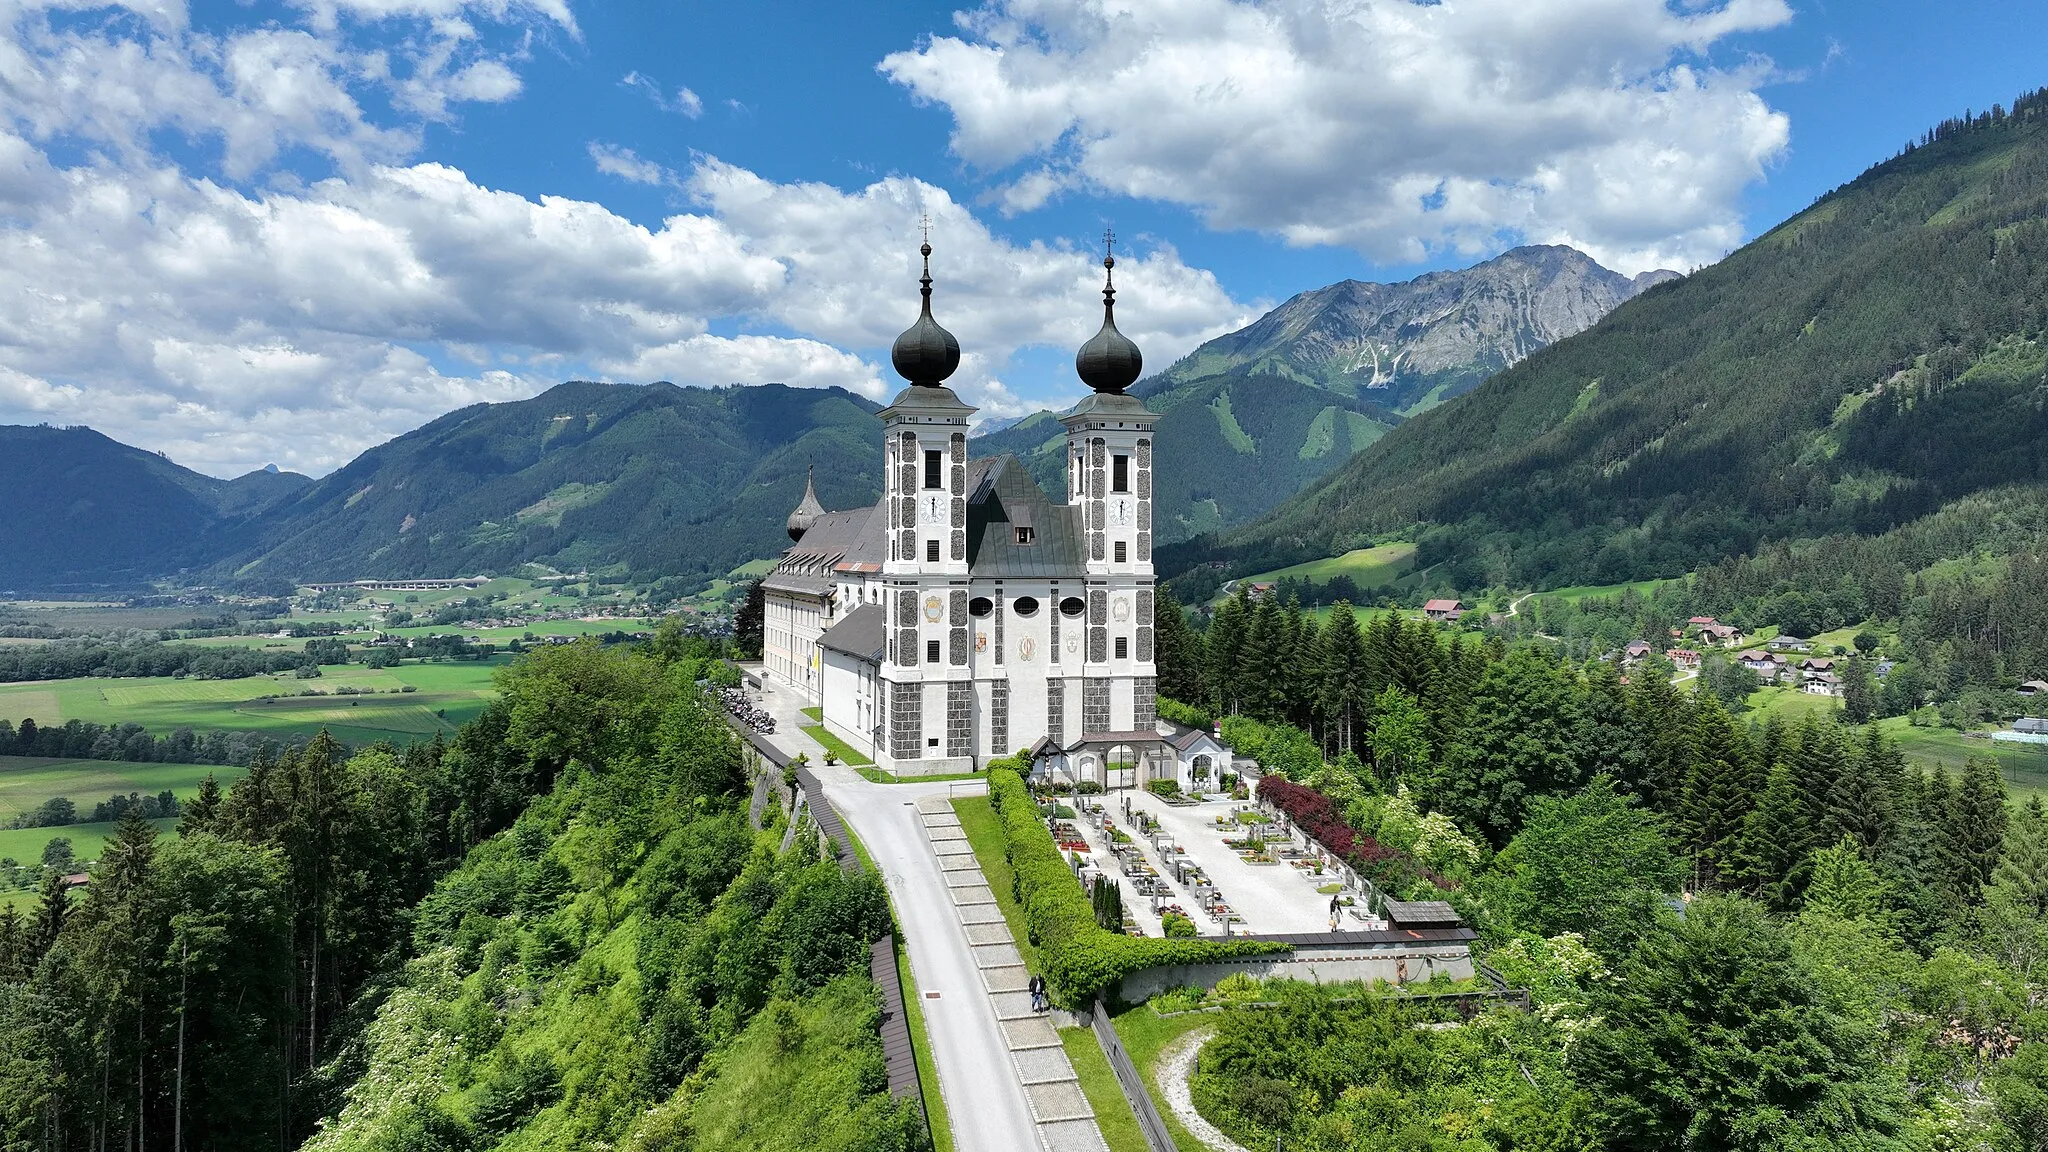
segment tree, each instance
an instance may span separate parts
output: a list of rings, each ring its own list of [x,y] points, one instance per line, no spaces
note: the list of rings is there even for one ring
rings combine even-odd
[[[1155,610],[1156,661],[1159,679],[1158,688],[1162,695],[1198,707],[1207,707],[1211,699],[1204,662],[1205,652],[1202,637],[1188,627],[1182,606],[1169,592],[1162,588],[1157,591]]]
[[[1602,776],[1571,797],[1540,796],[1530,801],[1525,825],[1499,854],[1482,887],[1488,906],[1515,930],[1547,936],[1576,931],[1601,948],[1635,938],[1657,920],[1664,897],[1677,891],[1685,872],[1656,816],[1616,790],[1611,780]]]
[[[1744,822],[1755,806],[1757,790],[1748,743],[1736,729],[1720,699],[1711,693],[1700,693],[1692,710],[1694,760],[1678,815],[1685,848],[1693,855],[1698,884],[1718,887],[1736,868]]]
[[[1989,899],[2004,903],[2033,917],[2048,918],[2048,810],[2044,810],[2041,797],[2036,795],[2020,810],[2007,829],[2003,841],[2001,857],[1993,872]]]
[[[1966,762],[1964,772],[1944,821],[1945,841],[1952,883],[1956,892],[1968,903],[1977,903],[1998,862],[2008,820],[2005,787],[1995,757],[1972,757]]]
[[[1794,907],[1805,883],[1804,868],[1808,835],[1804,800],[1792,766],[1782,763],[1773,767],[1755,809],[1746,817],[1731,875],[1741,889],[1767,902],[1775,910],[1784,911]]]
[[[1844,720],[1852,724],[1866,724],[1877,716],[1880,702],[1867,662],[1860,657],[1843,661],[1842,692]]]
[[[1320,636],[1316,711],[1326,733],[1326,742],[1337,756],[1352,751],[1369,712],[1372,698],[1366,694],[1367,674],[1365,646],[1352,607],[1348,602],[1340,601],[1332,609],[1330,617]]]
[[[1872,1036],[1818,1003],[1812,980],[1793,956],[1788,935],[1759,905],[1737,897],[1709,895],[1694,900],[1682,920],[1664,923],[1645,937],[1592,1001],[1602,1025],[1582,1035],[1570,1057],[1580,1083],[1592,1093],[1594,1113],[1611,1149],[1728,1152],[1805,1147],[1840,1147],[1844,1138],[1869,1143],[1898,1132],[1900,1093],[1870,1051]]]
[[[739,607],[735,610],[733,627],[735,643],[743,654],[752,658],[758,658],[763,650],[765,618],[765,593],[762,579],[756,579],[750,583]]]
[[[1811,876],[1805,895],[1805,908],[1844,919],[1877,919],[1883,909],[1883,885],[1877,873],[1864,858],[1861,844],[1845,835],[1838,844],[1815,853],[1812,859]]]
[[[1248,597],[1241,582],[1238,590],[1217,607],[1209,631],[1207,647],[1208,665],[1208,682],[1214,693],[1213,709],[1220,715],[1238,715],[1243,708],[1241,692],[1245,674],[1243,660],[1249,622]]]
[[[198,793],[195,798],[186,804],[180,818],[179,836],[186,837],[211,830],[219,816],[223,795],[215,775],[209,772],[202,780]]]
[[[1497,845],[1505,843],[1521,825],[1525,803],[1530,796],[1569,791],[1579,783],[1580,763],[1573,743],[1582,720],[1573,682],[1550,659],[1531,649],[1518,649],[1505,659],[1488,665],[1471,697],[1470,720],[1438,764],[1415,787],[1427,806],[1467,822]]]
[[[1427,773],[1431,751],[1428,739],[1429,720],[1414,698],[1390,683],[1383,688],[1373,703],[1373,719],[1369,744],[1375,769],[1380,778],[1390,785],[1398,783],[1406,772]]]

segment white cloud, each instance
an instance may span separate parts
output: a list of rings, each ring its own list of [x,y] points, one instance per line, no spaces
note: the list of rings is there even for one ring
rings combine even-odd
[[[631,71],[621,80],[620,84],[640,90],[659,110],[693,119],[701,118],[704,110],[703,100],[689,87],[679,87],[672,96],[668,95],[660,83],[638,71]]]
[[[1076,346],[1097,324],[1098,257],[1083,248],[1005,240],[940,188],[898,176],[847,191],[824,184],[781,184],[706,156],[678,174],[613,143],[589,144],[592,163],[621,178],[672,187],[688,204],[657,224],[636,223],[594,202],[486,188],[456,168],[418,159],[423,126],[469,101],[513,99],[526,42],[500,47],[470,17],[574,25],[551,5],[420,0],[310,4],[304,25],[195,31],[179,6],[134,8],[135,20],[60,21],[25,0],[0,0],[0,421],[83,423],[218,475],[272,463],[317,473],[462,404],[525,398],[574,375],[711,385],[779,380],[884,398],[900,386],[886,362],[888,344],[916,316],[917,218],[933,217],[939,315],[968,349],[954,385],[996,417],[1075,390],[1070,377],[1022,385],[1011,358],[1029,345]],[[1166,246],[1156,244],[1119,264],[1120,320],[1157,366],[1252,313]],[[218,146],[184,168],[156,148],[165,130]],[[367,40],[352,30],[363,21],[406,22],[404,37]],[[303,172],[306,151],[329,158],[326,172]]]
[[[643,159],[631,149],[602,142],[590,142],[588,151],[598,171],[635,183],[651,185],[675,183],[675,175],[660,164]]]
[[[1787,145],[1789,123],[1755,92],[1772,74],[1767,62],[1721,69],[1703,55],[1732,36],[1782,25],[1792,17],[1785,0],[1309,0],[1186,0],[1168,5],[1106,0],[997,0],[955,18],[961,32],[885,58],[880,70],[920,99],[944,105],[954,118],[953,148],[966,161],[997,173],[1021,165],[996,197],[1007,211],[1028,211],[1070,186],[1192,206],[1214,227],[1277,233],[1291,243],[1348,245],[1379,259],[1412,262],[1435,252],[1483,253],[1517,240],[1571,243],[1624,270],[1711,260],[1740,241],[1739,195]]]

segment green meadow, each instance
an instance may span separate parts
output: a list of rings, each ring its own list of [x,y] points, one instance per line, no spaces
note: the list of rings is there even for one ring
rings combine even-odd
[[[34,810],[53,797],[65,796],[86,811],[113,795],[141,794],[152,795],[168,790],[183,800],[196,793],[203,778],[212,773],[224,788],[247,772],[244,767],[0,756],[0,824],[18,813]]]
[[[304,680],[287,675],[221,680],[182,678],[93,678],[0,685],[0,714],[16,723],[29,716],[45,727],[75,719],[105,724],[138,723],[160,735],[185,726],[197,731],[253,731],[284,737],[313,734],[323,728],[352,744],[389,740],[402,744],[437,733],[450,733],[482,710],[492,693],[491,675],[511,658],[498,657],[491,660],[404,664],[391,669],[370,669],[352,665],[324,668],[322,677]],[[345,686],[358,694],[335,694]]]

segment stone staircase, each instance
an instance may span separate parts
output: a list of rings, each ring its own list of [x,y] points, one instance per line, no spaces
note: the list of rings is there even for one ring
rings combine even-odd
[[[1109,1152],[1091,1109],[1050,1018],[1032,1011],[1027,987],[1030,975],[947,796],[930,796],[916,802],[920,822],[939,860],[955,906],[1037,1126],[1041,1147],[1048,1152]]]

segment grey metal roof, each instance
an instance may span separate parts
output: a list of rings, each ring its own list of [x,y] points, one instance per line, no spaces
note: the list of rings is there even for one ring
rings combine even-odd
[[[881,604],[867,603],[856,608],[824,632],[818,641],[821,646],[873,663],[879,663],[886,647],[887,615]]]
[[[1451,905],[1442,901],[1421,901],[1409,902],[1386,900],[1382,905],[1388,921],[1397,927],[1436,926],[1449,926],[1461,924],[1461,919]]]
[[[968,557],[970,572],[976,577],[1082,579],[1086,574],[1085,547],[1080,508],[1053,503],[1017,459],[1007,454],[972,462],[968,474]],[[1033,543],[1017,544],[1014,529],[1021,525],[1033,528]]]
[[[851,556],[863,556],[871,549],[867,529],[875,507],[819,514],[800,541],[787,550],[764,581],[764,587],[775,590],[818,596],[828,595],[836,585],[833,570]],[[872,546],[880,547],[880,534],[873,534]]]

